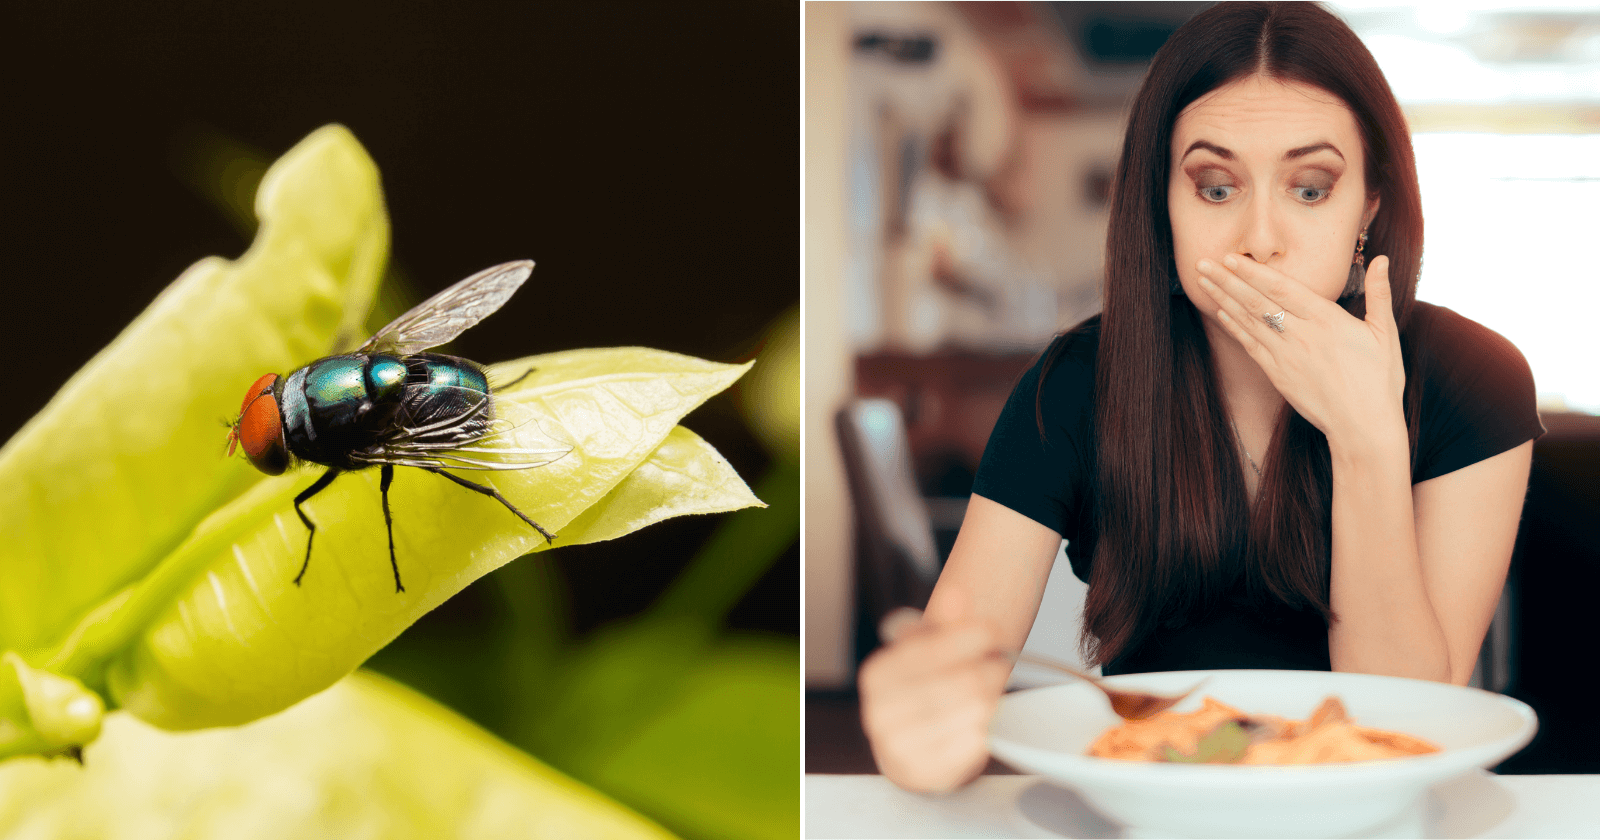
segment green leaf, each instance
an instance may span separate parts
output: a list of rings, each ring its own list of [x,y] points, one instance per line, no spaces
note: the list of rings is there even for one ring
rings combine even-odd
[[[659,840],[672,836],[650,821],[509,746],[427,698],[369,672],[359,672],[289,711],[242,727],[183,734],[167,733],[122,713],[108,717],[102,738],[85,750],[84,764],[28,757],[0,763],[0,836],[127,838],[179,836],[241,839],[378,837],[391,838],[614,838],[618,840]]]
[[[497,502],[418,470],[400,470],[390,491],[396,555],[407,591],[395,593],[375,470],[344,475],[304,507],[319,524],[312,561],[301,587],[291,583],[304,559],[306,531],[293,514],[292,498],[311,481],[305,473],[267,480],[211,518],[117,611],[127,619],[93,615],[73,647],[52,661],[96,661],[101,650],[113,653],[106,678],[114,702],[161,726],[183,728],[237,724],[280,710],[342,678],[412,623],[474,580],[519,556],[547,548],[545,540]],[[530,384],[502,397],[538,415],[529,430],[571,442],[573,450],[552,464],[534,469],[474,474],[471,479],[493,485],[527,515],[558,534],[557,546],[613,537],[656,518],[648,512],[664,506],[668,514],[720,511],[759,503],[715,451],[686,431],[668,441],[677,419],[726,386],[746,368],[626,347],[534,357],[490,370],[538,368]],[[122,622],[140,629],[128,644],[117,629]],[[587,523],[573,520],[603,502]],[[549,381],[576,372],[581,379]]]
[[[256,200],[262,227],[253,247],[235,262],[212,257],[196,264],[163,292],[140,317],[75,375],[0,453],[0,622],[0,649],[27,651],[51,644],[92,608],[153,569],[211,512],[255,483],[258,478],[224,460],[222,419],[235,415],[248,385],[267,371],[281,371],[330,351],[338,335],[355,331],[366,311],[386,255],[389,233],[375,166],[348,130],[332,125],[311,135],[273,165]]]
[[[1197,741],[1196,752],[1188,756],[1169,745],[1163,744],[1163,761],[1179,763],[1236,763],[1242,760],[1251,741],[1250,736],[1238,720],[1230,720],[1219,724]]]
[[[688,429],[680,426],[673,429],[648,460],[630,474],[598,503],[567,525],[562,534],[562,544],[599,542],[612,539],[674,516],[724,512],[755,506],[767,507],[753,495],[728,462],[712,447]]]

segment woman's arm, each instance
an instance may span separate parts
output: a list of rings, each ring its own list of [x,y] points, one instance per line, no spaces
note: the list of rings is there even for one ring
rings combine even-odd
[[[1013,651],[1021,649],[1033,625],[1062,537],[1050,528],[987,498],[973,494],[955,544],[931,596],[925,615],[930,621],[939,622],[951,607],[951,590],[958,590],[970,600],[975,617],[992,622],[998,633],[1001,645]]]
[[[915,792],[948,791],[966,783],[981,772],[988,759],[987,730],[1010,672],[1010,662],[994,654],[1001,649],[1020,649],[1034,620],[1061,537],[1049,528],[984,497],[973,495],[957,539],[921,622],[898,633],[893,642],[878,650],[863,663],[858,680],[864,728],[881,772],[897,785]]]
[[[1533,445],[1532,440],[1508,451],[1413,487],[1417,537],[1425,586],[1435,607],[1450,652],[1451,682],[1463,685],[1469,681],[1506,579],[1528,484]]]
[[[1332,565],[1329,600],[1337,619],[1329,625],[1329,652],[1333,670],[1404,676],[1450,682],[1452,659],[1437,604],[1425,583],[1410,481],[1409,453],[1404,418],[1397,413],[1374,434],[1351,441],[1329,436],[1332,465]]]
[[[1532,442],[1411,488],[1402,427],[1399,439],[1341,448],[1330,438],[1334,469],[1332,606],[1338,618],[1328,633],[1333,670],[1400,675],[1467,684],[1503,586],[1518,526],[1531,460]]]

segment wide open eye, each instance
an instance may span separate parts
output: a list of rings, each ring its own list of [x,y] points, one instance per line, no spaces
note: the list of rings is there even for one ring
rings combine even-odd
[[[1319,186],[1299,186],[1291,189],[1291,193],[1300,201],[1307,204],[1314,204],[1321,203],[1331,192],[1331,188]]]
[[[1197,191],[1197,195],[1211,203],[1222,203],[1232,196],[1239,189],[1233,185],[1214,184],[1200,186]]]
[[[240,418],[234,427],[234,434],[253,466],[269,476],[282,474],[288,467],[288,454],[282,426],[282,419],[272,388],[277,379],[277,374],[267,374],[257,381],[247,394]]]

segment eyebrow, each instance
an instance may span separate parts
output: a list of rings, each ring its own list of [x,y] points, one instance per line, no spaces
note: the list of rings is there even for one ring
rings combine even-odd
[[[1326,142],[1320,142],[1310,145],[1291,149],[1283,154],[1283,160],[1291,160],[1306,156],[1316,152],[1326,150],[1332,152],[1343,160],[1344,156],[1333,144]],[[1203,149],[1209,151],[1225,160],[1231,161],[1236,159],[1235,152],[1205,140],[1197,140],[1186,149],[1180,162],[1197,149]]]

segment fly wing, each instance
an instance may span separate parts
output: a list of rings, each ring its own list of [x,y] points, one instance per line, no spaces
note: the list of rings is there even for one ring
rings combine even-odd
[[[383,328],[359,349],[359,353],[383,353],[402,356],[417,353],[449,341],[502,307],[532,272],[534,263],[528,259],[498,265],[475,274],[453,285],[413,308]]]
[[[522,470],[546,465],[572,452],[573,445],[539,423],[535,413],[514,402],[497,400],[489,395],[469,389],[443,388],[436,404],[449,407],[446,411],[432,412],[427,404],[410,407],[397,418],[393,428],[378,444],[350,455],[353,460],[374,464],[471,470]]]

